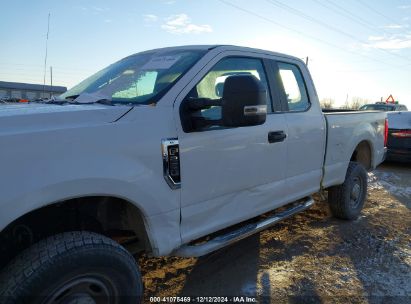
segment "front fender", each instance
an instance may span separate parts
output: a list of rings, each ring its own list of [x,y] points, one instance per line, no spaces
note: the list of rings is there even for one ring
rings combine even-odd
[[[169,235],[169,241],[180,245],[179,226],[180,191],[170,189],[163,177],[163,166],[161,150],[161,138],[175,138],[171,109],[147,106],[136,108],[118,122],[86,125],[62,126],[50,126],[46,128],[0,134],[0,230],[18,218],[41,207],[74,198],[101,195],[122,198],[132,203],[140,210],[148,224],[151,237],[159,244],[159,252],[163,251],[162,246],[170,246],[158,241],[160,235]],[[167,218],[163,224],[154,223],[150,220],[155,217],[159,219],[164,214]],[[158,227],[166,230],[160,232]],[[175,225],[170,224],[174,221]]]

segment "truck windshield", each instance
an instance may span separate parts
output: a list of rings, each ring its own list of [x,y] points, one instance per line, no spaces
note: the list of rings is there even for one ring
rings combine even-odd
[[[127,57],[111,65],[91,76],[63,94],[58,99],[75,98],[83,93],[94,94],[105,97],[115,103],[151,104],[157,102],[181,76],[185,73],[204,55],[206,51],[200,50],[182,50],[166,51],[161,51],[145,52]]]

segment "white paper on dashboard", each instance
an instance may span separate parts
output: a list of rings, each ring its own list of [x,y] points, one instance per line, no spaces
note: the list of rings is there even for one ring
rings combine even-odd
[[[145,70],[160,69],[168,69],[176,63],[180,58],[180,56],[161,56],[157,57],[154,57],[141,68],[141,69]]]

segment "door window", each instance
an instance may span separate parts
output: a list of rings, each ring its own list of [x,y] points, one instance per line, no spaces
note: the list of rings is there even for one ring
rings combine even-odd
[[[224,58],[216,64],[203,78],[190,92],[186,98],[190,98],[194,99],[199,98],[204,98],[218,101],[222,98],[224,89],[225,80],[229,77],[235,75],[254,75],[267,89],[267,95],[268,93],[268,86],[262,61],[260,59],[236,57]],[[221,107],[217,106],[214,106],[207,109],[201,110],[201,116],[206,119],[213,120],[217,120],[221,119]],[[271,101],[268,95],[267,102],[270,103],[267,107],[268,112],[272,111]]]

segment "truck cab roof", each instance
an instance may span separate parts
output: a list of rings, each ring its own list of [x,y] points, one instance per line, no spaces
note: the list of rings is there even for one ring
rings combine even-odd
[[[407,107],[405,105],[399,104],[392,104],[380,102],[378,102],[374,104],[368,104],[361,106],[359,110],[368,110],[387,111],[408,111]]]
[[[233,45],[221,45],[218,44],[214,45],[188,45],[168,47],[163,48],[153,49],[141,52],[128,56],[129,57],[139,54],[145,53],[156,52],[170,51],[177,50],[199,50],[210,51],[214,50],[221,51],[244,51],[262,54],[272,55],[291,59],[303,62],[300,58],[293,56],[277,52],[260,49]]]

